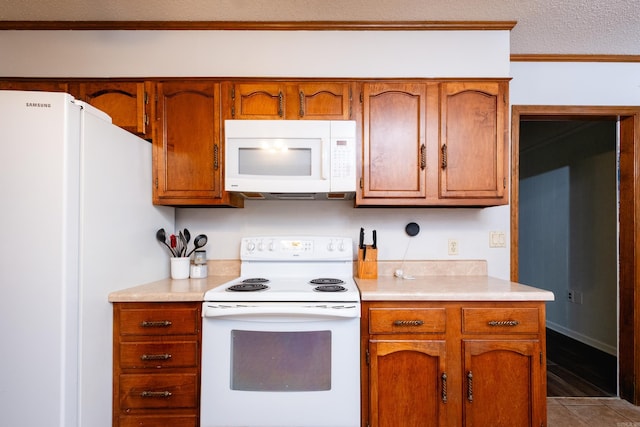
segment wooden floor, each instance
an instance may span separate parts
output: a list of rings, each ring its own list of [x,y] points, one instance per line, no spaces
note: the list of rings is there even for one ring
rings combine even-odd
[[[547,361],[547,397],[612,397],[616,396],[616,390],[606,390],[597,386],[562,366],[552,361]]]

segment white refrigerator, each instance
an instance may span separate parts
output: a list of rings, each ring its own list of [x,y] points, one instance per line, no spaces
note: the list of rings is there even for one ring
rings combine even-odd
[[[0,426],[43,427],[111,427],[112,377],[112,309],[107,296],[112,291],[168,277],[169,273],[168,252],[154,239],[157,228],[174,229],[174,208],[152,206],[151,144],[111,124],[110,116],[63,93],[0,91],[0,311]]]

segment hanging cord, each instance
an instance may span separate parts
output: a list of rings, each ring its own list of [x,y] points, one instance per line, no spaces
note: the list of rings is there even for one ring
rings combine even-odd
[[[402,258],[402,262],[400,268],[395,271],[394,276],[400,278],[407,280],[412,280],[416,278],[414,277],[405,275],[403,270],[406,258],[411,242],[411,238],[410,238],[407,244],[404,254]]]

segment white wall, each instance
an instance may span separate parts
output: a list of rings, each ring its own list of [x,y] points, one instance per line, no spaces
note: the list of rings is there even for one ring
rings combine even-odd
[[[509,31],[497,30],[493,31],[4,31],[0,33],[0,76],[29,77],[130,77],[200,76],[363,77],[499,77],[509,75]]]
[[[320,77],[509,77],[509,30],[486,31],[228,31],[7,31],[0,33],[0,76],[27,77],[245,76]],[[210,239],[207,249],[209,258],[237,259],[239,238],[250,234],[310,233],[343,235],[355,238],[361,226],[379,231],[380,259],[393,260],[410,259],[487,259],[489,274],[503,278],[509,278],[509,248],[489,249],[489,231],[509,232],[509,210],[507,206],[483,209],[353,209],[352,202],[288,202],[248,201],[243,209],[178,209],[176,219],[178,228],[189,227],[192,233],[207,233]],[[408,241],[403,227],[410,221],[417,221],[423,229],[407,249]],[[454,257],[447,255],[448,238],[458,238],[460,253]]]
[[[640,106],[640,63],[581,62],[577,63],[561,62],[512,62],[511,66],[510,103],[514,105],[548,105],[633,106]]]

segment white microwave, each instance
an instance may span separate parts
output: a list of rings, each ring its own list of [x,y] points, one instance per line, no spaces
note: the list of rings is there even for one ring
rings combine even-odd
[[[249,199],[352,199],[356,189],[356,121],[294,120],[226,120],[224,125],[225,143],[225,190],[238,193]]]

